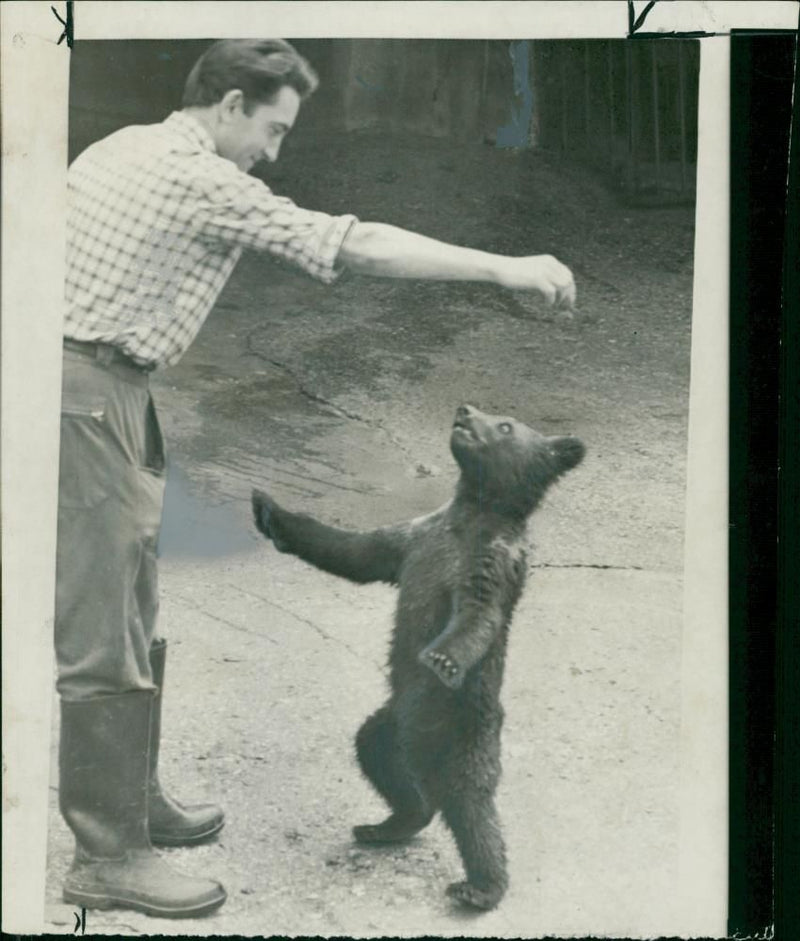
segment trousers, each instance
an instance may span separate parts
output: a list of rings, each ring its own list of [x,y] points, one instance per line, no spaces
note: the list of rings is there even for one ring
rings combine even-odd
[[[56,686],[62,700],[77,701],[103,695],[155,688],[149,661],[150,645],[155,638],[158,609],[157,548],[162,512],[166,472],[164,441],[150,392],[148,375],[131,364],[66,348],[64,352],[60,446],[55,615]]]

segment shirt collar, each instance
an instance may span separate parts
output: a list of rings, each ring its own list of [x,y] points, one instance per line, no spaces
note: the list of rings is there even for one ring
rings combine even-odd
[[[183,111],[173,111],[163,123],[171,129],[175,130],[192,143],[197,145],[203,149],[216,153],[216,146],[208,130],[195,118]]]

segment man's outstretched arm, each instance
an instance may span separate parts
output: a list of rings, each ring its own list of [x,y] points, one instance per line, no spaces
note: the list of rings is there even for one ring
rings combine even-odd
[[[377,276],[432,280],[477,281],[494,283],[512,290],[530,290],[540,292],[548,304],[571,308],[575,301],[575,286],[571,270],[548,254],[518,257],[506,256],[453,245],[384,223],[357,222],[352,226],[340,249],[337,261],[357,273]]]

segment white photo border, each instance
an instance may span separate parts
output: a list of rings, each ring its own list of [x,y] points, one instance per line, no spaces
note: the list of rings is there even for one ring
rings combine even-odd
[[[61,328],[69,53],[48,0],[13,0],[2,4],[3,201],[2,374],[3,617],[3,729],[4,751],[3,930],[36,935],[43,932],[50,722],[53,673],[52,640],[61,350]],[[724,935],[727,897],[727,500],[728,144],[729,40],[719,35],[702,41],[694,302],[688,467],[682,693],[680,891],[685,935]],[[272,2],[129,2],[124,4],[79,0],[74,5],[76,38],[202,38],[272,34],[295,37],[624,38],[628,31],[627,2],[471,2]],[[649,33],[696,30],[725,35],[731,28],[793,28],[796,3],[674,3],[656,5],[646,24]]]

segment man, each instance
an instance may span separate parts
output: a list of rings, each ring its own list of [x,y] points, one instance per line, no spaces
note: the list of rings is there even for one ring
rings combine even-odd
[[[88,148],[70,166],[55,638],[61,706],[60,806],[76,838],[76,856],[64,886],[64,900],[84,907],[129,907],[156,916],[195,917],[217,909],[227,897],[219,882],[180,875],[154,851],[153,844],[191,845],[214,836],[223,826],[223,813],[216,805],[184,806],[162,792],[157,772],[166,643],[155,635],[157,609],[156,554],[164,485],[164,448],[148,385],[148,371],[177,362],[195,337],[245,247],[287,259],[321,281],[333,282],[342,270],[387,277],[489,281],[512,289],[539,291],[549,303],[572,306],[576,292],[570,271],[550,256],[509,257],[453,246],[388,225],[301,209],[247,173],[259,159],[275,160],[304,100],[318,84],[311,66],[285,41],[227,40],[212,45],[196,63],[186,83],[182,108],[157,125],[124,128]]]

